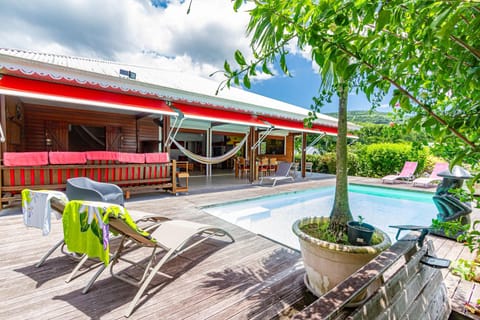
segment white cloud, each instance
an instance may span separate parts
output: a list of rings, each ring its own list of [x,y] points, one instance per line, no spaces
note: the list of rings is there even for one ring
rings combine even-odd
[[[239,49],[249,58],[249,42],[245,35],[246,26],[249,19],[248,12],[234,12],[232,2],[223,0],[194,0],[189,15],[187,9],[190,1],[169,1],[167,8],[155,7],[148,0],[70,0],[66,1],[48,0],[2,0],[0,15],[0,47],[22,49],[49,53],[62,54],[111,60],[132,64],[154,66],[165,69],[189,72],[206,77],[211,73],[222,68],[225,58],[232,62],[234,50]]]

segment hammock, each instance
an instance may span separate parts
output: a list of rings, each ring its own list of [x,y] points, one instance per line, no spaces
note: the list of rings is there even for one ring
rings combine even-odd
[[[230,158],[236,154],[241,148],[244,144],[247,139],[248,135],[246,134],[242,141],[236,145],[233,149],[224,154],[220,156],[214,157],[207,157],[198,155],[190,151],[179,144],[175,139],[171,138],[171,140],[184,155],[193,160],[203,164],[215,164],[220,163]]]

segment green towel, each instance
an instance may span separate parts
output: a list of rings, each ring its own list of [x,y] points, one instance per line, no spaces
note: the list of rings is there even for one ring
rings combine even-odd
[[[135,231],[148,239],[151,239],[150,234],[137,226],[124,207],[114,204],[100,202],[76,200],[68,201],[63,213],[63,218],[64,240],[69,251],[86,254],[91,258],[99,258],[105,265],[109,265],[109,217],[120,218]]]

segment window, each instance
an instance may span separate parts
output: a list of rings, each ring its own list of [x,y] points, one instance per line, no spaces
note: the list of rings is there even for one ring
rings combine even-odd
[[[106,127],[97,127],[81,125],[69,125],[69,132],[68,136],[69,142],[69,150],[72,151],[99,151],[106,150]]]
[[[272,137],[265,139],[259,146],[258,154],[280,155],[284,155],[285,153],[285,141],[284,137]]]

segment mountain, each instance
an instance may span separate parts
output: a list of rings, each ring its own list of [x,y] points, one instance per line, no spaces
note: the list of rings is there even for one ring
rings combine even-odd
[[[381,112],[375,111],[349,111],[347,114],[347,118],[349,122],[357,123],[359,124],[363,123],[384,124],[389,124],[392,120],[392,116],[388,113]],[[327,115],[334,116],[332,117],[337,117],[337,113],[327,113]]]

